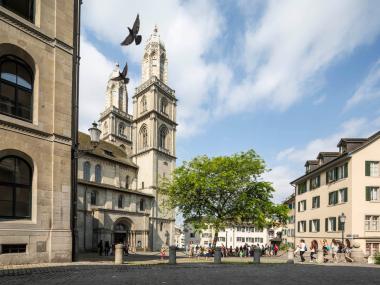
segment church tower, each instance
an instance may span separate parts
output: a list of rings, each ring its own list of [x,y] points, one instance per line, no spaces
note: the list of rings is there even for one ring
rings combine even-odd
[[[175,152],[176,116],[176,102],[175,91],[168,86],[168,74],[167,70],[168,66],[165,45],[161,40],[156,27],[147,41],[144,51],[142,66],[142,82],[136,89],[133,99],[133,160],[139,166],[137,190],[153,195],[156,199],[151,206],[150,231],[149,243],[152,250],[158,250],[164,245],[172,245],[174,242],[174,234],[175,218],[174,211],[167,211],[162,206],[166,197],[160,196],[157,191],[162,178],[169,177],[174,169],[176,160]]]
[[[110,75],[107,85],[106,94],[106,104],[105,111],[101,113],[99,121],[99,126],[102,132],[101,135],[101,139],[112,143],[123,148],[128,155],[132,155],[132,128],[133,118],[128,112],[128,95],[126,83],[121,79],[119,77],[120,72],[118,63]]]

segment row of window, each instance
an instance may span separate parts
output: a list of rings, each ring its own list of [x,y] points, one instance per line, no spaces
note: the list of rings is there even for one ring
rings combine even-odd
[[[237,227],[236,230],[238,232],[263,232],[263,229],[260,229],[252,227]]]
[[[263,243],[264,239],[260,237],[237,237],[236,240],[238,242],[246,242],[249,243],[247,242],[255,243],[253,242],[259,243]]]
[[[282,232],[283,236],[294,237],[295,235],[295,229],[284,229]]]
[[[159,130],[158,144],[159,148],[164,149],[168,149],[169,145],[168,138],[168,132],[169,134],[168,128],[164,125],[162,125]],[[139,134],[140,149],[143,149],[148,147],[148,129],[146,124],[143,124],[140,129]]]
[[[365,231],[380,231],[380,215],[365,215],[365,221],[364,225]],[[331,232],[342,231],[344,226],[345,225],[340,222],[339,217],[329,217],[325,219],[325,232]],[[308,231],[311,232],[321,232],[320,225],[320,219],[313,219],[309,220]],[[298,232],[307,232],[307,221],[298,221],[297,228]]]
[[[348,163],[332,168],[326,171],[326,184],[328,184],[348,177]],[[380,176],[380,161],[365,161],[365,176],[378,177]],[[321,182],[320,175],[312,177],[309,181],[309,190],[313,190],[321,186]],[[302,194],[307,192],[307,181],[299,184],[297,190],[298,195]]]
[[[89,161],[85,161],[83,164],[83,179],[87,181],[90,181],[91,179],[91,164]],[[101,183],[102,181],[102,169],[100,165],[98,164],[96,165],[95,166],[95,182],[97,183]],[[129,189],[130,185],[130,179],[129,175],[126,175],[125,182],[125,188]]]
[[[90,204],[94,206],[98,205],[99,204],[98,199],[98,192],[96,191],[91,191],[90,196]],[[118,196],[117,203],[117,207],[120,209],[124,208],[124,196],[125,195],[121,194]],[[145,209],[145,201],[142,197],[139,202],[139,209],[140,211],[144,211]]]
[[[343,188],[329,193],[328,201],[328,205],[331,206],[338,204],[344,203],[348,201],[348,190],[347,188]],[[380,201],[380,187],[371,186],[367,186],[365,189],[365,197],[366,201]],[[319,208],[320,208],[320,196],[316,196],[312,197],[312,209]],[[307,205],[306,200],[303,200],[298,202],[298,212],[302,212],[307,210]]]
[[[163,97],[160,101],[160,112],[166,115],[168,114],[168,101],[167,99]],[[140,101],[141,113],[146,112],[147,110],[147,100],[145,94],[141,99]]]

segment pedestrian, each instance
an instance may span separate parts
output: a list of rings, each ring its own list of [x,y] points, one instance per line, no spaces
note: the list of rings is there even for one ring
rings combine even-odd
[[[324,263],[328,262],[328,257],[330,250],[330,246],[328,244],[326,239],[324,239],[322,243],[323,256],[324,258]]]
[[[163,247],[161,247],[160,254],[161,261],[163,261],[166,255],[166,249]]]
[[[277,255],[279,248],[277,244],[278,243],[274,244],[273,251],[274,251],[274,255],[277,256]]]
[[[305,240],[303,239],[301,239],[300,242],[299,246],[298,244],[301,260],[301,262],[304,262],[305,260],[304,254],[307,250],[306,243],[305,245]]]
[[[105,241],[104,252],[106,257],[107,256],[109,255],[110,247],[109,241]]]
[[[318,242],[315,240],[314,239],[311,243],[310,250],[310,262],[312,262],[316,261],[316,256],[318,249]]]
[[[338,245],[337,241],[334,238],[331,243],[331,247],[332,259],[334,263],[337,263],[337,259]]]
[[[351,257],[351,253],[352,249],[351,244],[349,239],[346,239],[345,242],[344,253],[345,257],[345,261],[353,262],[353,259]]]
[[[98,244],[98,252],[100,256],[102,256],[103,250],[103,242],[101,239]]]

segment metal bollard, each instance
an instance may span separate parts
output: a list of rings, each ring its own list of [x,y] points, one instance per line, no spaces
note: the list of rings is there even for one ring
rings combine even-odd
[[[258,247],[257,246],[254,250],[253,263],[257,263],[258,264],[260,263],[261,253],[261,249]]]
[[[287,263],[293,264],[294,262],[294,250],[293,248],[289,248],[287,252]]]
[[[169,249],[169,264],[174,265],[176,264],[176,246],[170,246]]]
[[[217,264],[221,264],[221,249],[220,247],[216,247],[215,250],[214,259],[214,263]]]
[[[123,252],[123,248],[124,248],[123,244],[116,244],[115,247],[115,264],[123,264],[123,259],[124,257]]]

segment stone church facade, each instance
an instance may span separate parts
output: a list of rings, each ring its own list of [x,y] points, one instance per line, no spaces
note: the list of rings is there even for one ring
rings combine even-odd
[[[72,120],[73,85],[75,81],[75,69],[73,59],[76,53],[75,44],[75,24],[78,20],[79,0],[62,1],[50,0],[24,0],[22,1],[0,1],[0,264],[6,264],[60,262],[70,262],[72,257],[72,235],[70,223]]]
[[[78,251],[95,250],[100,240],[111,243],[128,242],[132,249],[141,250],[158,250],[163,246],[174,245],[175,213],[164,208],[165,198],[158,191],[161,179],[170,176],[175,167],[176,102],[175,91],[168,86],[168,62],[165,48],[156,28],[146,43],[142,63],[142,74],[141,83],[136,89],[132,98],[133,115],[128,113],[128,95],[127,86],[123,80],[117,80],[120,71],[118,65],[113,69],[106,86],[106,106],[99,119],[99,127],[102,131],[100,145],[93,151],[86,152],[79,158],[78,187]],[[89,136],[81,133],[79,137],[79,149],[87,149],[91,146]]]

